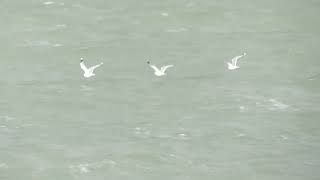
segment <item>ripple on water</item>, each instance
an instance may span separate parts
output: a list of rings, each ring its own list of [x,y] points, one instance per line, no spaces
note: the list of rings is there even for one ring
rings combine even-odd
[[[72,165],[70,167],[71,171],[75,173],[89,173],[89,171],[90,173],[89,166],[86,162],[86,164]]]
[[[55,3],[56,2],[51,1],[47,1],[42,3],[45,5],[51,5]]]
[[[248,111],[248,107],[244,106],[239,106],[239,108],[240,112],[244,112]]]
[[[8,165],[4,163],[0,163],[0,169],[6,169],[10,167]]]
[[[246,137],[247,135],[243,133],[241,133],[237,134],[236,138],[237,137],[241,138],[242,137]]]
[[[10,116],[6,115],[4,116],[0,116],[0,120],[9,121],[13,120],[14,118]]]
[[[161,15],[166,17],[170,15],[166,12],[162,12]]]
[[[190,136],[188,134],[184,133],[178,133],[178,138],[182,140],[186,140],[190,139]]]
[[[173,29],[167,29],[166,32],[170,33],[174,33],[185,32],[189,30],[185,28],[175,28]]]
[[[151,133],[151,132],[145,129],[140,127],[136,127],[134,130],[134,133],[139,136],[145,137],[149,137]]]
[[[272,98],[268,100],[270,101],[268,102],[270,102],[272,103],[272,107],[269,109],[274,110],[284,110],[288,108],[290,106],[286,104],[284,104],[284,103]]]
[[[283,140],[287,140],[289,138],[285,135],[280,135],[280,138]]]
[[[57,3],[53,1],[45,1],[47,2],[43,2],[42,4],[48,6],[56,4],[62,6],[66,5],[62,2],[58,3]]]
[[[90,163],[84,163],[76,165],[70,165],[69,168],[71,172],[71,173],[78,174],[84,174],[89,173],[93,171],[97,170],[101,168],[111,168],[115,166],[116,164],[117,163],[111,160],[103,160],[101,161]]]
[[[20,46],[27,47],[59,47],[63,46],[63,44],[57,43],[52,43],[48,41],[44,40],[36,41],[30,41],[26,40],[25,43],[20,45]]]

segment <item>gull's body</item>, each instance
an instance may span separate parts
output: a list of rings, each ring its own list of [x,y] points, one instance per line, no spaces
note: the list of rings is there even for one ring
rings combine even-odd
[[[103,64],[104,63],[101,63],[97,65],[93,66],[89,68],[88,68],[85,66],[83,58],[81,58],[80,62],[80,66],[81,68],[84,72],[83,76],[86,78],[91,78],[89,77],[95,76],[94,71],[94,70]]]
[[[240,68],[241,67],[237,66],[237,61],[241,58],[247,54],[245,52],[243,55],[235,56],[236,57],[232,58],[231,63],[229,62],[227,62],[228,68],[230,70],[232,70]]]
[[[147,62],[152,69],[154,69],[154,75],[158,76],[162,76],[166,75],[165,71],[169,68],[174,66],[172,65],[166,65],[161,67],[160,69],[158,68],[154,65],[150,64],[150,63],[148,60]]]

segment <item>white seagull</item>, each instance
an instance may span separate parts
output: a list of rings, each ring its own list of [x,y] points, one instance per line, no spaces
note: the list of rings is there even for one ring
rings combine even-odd
[[[154,65],[150,64],[149,60],[148,62],[147,60],[147,64],[149,64],[149,66],[153,69],[154,69],[155,72],[153,73],[157,76],[162,76],[166,75],[165,71],[169,68],[174,66],[172,65],[167,65],[163,66],[159,69]]]
[[[241,67],[237,66],[237,61],[241,58],[247,54],[245,52],[243,55],[235,56],[236,57],[232,58],[232,61],[231,59],[232,63],[228,62],[227,61],[228,67],[228,69],[231,70],[237,69]]]
[[[97,65],[93,66],[89,68],[88,68],[85,66],[83,58],[81,58],[80,62],[80,66],[81,68],[84,72],[83,76],[86,78],[88,78],[96,75],[93,73],[95,69],[102,65],[104,63],[101,63]]]

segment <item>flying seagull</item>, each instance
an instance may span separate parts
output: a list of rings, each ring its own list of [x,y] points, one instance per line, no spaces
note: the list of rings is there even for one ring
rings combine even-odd
[[[102,65],[104,63],[101,63],[97,65],[93,66],[89,68],[86,67],[84,61],[82,57],[80,61],[80,66],[81,68],[84,72],[83,76],[86,78],[88,78],[96,75],[93,73],[95,69]]]
[[[165,71],[169,68],[174,66],[172,65],[167,65],[163,66],[159,69],[154,65],[150,64],[149,60],[148,62],[147,60],[147,64],[149,64],[149,66],[153,69],[154,69],[155,72],[153,73],[157,76],[162,76],[166,75]]]
[[[228,69],[231,70],[237,69],[241,67],[237,66],[237,61],[241,58],[247,54],[245,52],[243,55],[235,56],[236,57],[232,58],[232,61],[231,59],[232,63],[228,62],[227,61],[228,67]]]

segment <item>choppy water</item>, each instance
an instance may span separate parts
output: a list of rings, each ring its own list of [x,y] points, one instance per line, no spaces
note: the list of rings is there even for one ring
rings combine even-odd
[[[319,48],[320,44],[319,1],[280,0],[258,1],[204,0],[200,1],[184,0],[169,0],[159,1],[143,0],[131,1],[127,0],[111,1],[102,0],[80,1],[34,1],[3,0],[0,7],[1,36],[0,119],[0,179],[9,180],[31,179],[36,180],[81,180],[124,179],[136,180],[147,179],[167,179],[184,180],[188,179],[287,180],[319,180],[320,154],[319,108],[320,102],[320,71]],[[89,65],[104,61],[104,66],[96,70],[97,77],[85,80],[79,67],[79,57],[84,57]],[[147,58],[156,64],[175,64],[174,68],[168,70],[168,77],[156,78],[146,63]],[[226,70],[226,61],[246,51],[248,56],[240,60],[240,69],[233,71]]]

